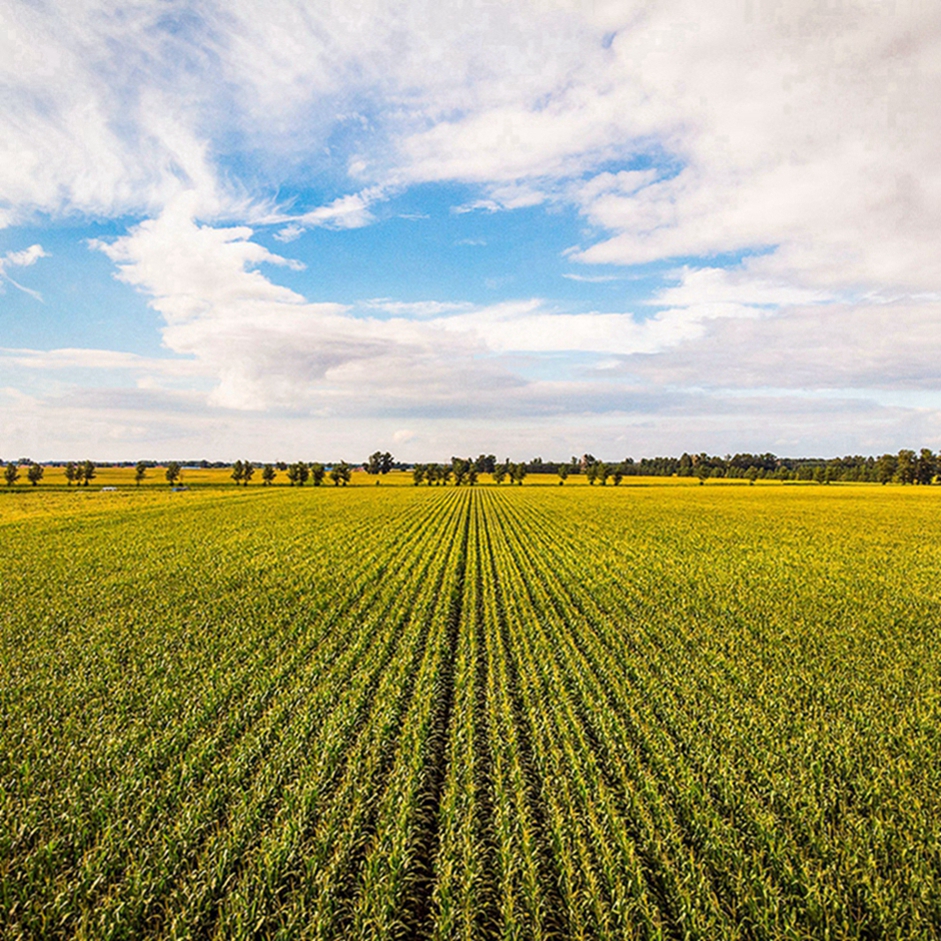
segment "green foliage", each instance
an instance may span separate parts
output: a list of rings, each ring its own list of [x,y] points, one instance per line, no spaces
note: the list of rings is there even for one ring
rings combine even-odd
[[[345,486],[350,482],[352,469],[344,460],[332,468],[329,475],[335,486],[341,485]]]
[[[456,486],[462,486],[467,480],[471,465],[471,461],[452,456],[451,467]]]
[[[388,474],[392,469],[394,460],[392,455],[388,452],[381,452],[377,451],[370,455],[368,461],[364,463],[363,467],[370,475]]]
[[[169,461],[165,471],[165,477],[170,486],[174,486],[180,478],[181,474],[181,466],[179,462],[173,461]]]
[[[37,485],[44,475],[44,467],[36,462],[31,462],[28,467],[27,472],[27,478],[33,486]]]
[[[14,486],[20,475],[18,465],[14,460],[7,463],[4,469],[4,480],[8,488]]]

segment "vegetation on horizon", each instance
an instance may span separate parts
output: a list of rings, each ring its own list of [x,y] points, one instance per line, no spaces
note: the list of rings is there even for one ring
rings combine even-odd
[[[674,457],[644,458],[637,462],[628,457],[619,462],[605,462],[588,453],[565,462],[544,462],[540,456],[526,462],[497,461],[496,456],[480,454],[477,459],[453,457],[449,463],[398,463],[389,452],[375,452],[361,465],[367,474],[378,477],[395,470],[410,471],[415,485],[476,484],[482,474],[488,474],[498,486],[505,481],[521,485],[527,474],[554,474],[562,484],[571,476],[583,475],[589,484],[605,485],[609,479],[617,486],[626,477],[640,476],[647,477],[670,476],[697,478],[701,482],[710,479],[745,479],[752,483],[762,478],[784,481],[899,483],[929,485],[941,477],[941,455],[925,447],[918,452],[908,449],[878,457],[849,456],[829,459],[802,459],[780,458],[772,454],[711,456],[704,453]],[[171,486],[181,479],[184,469],[228,469],[235,484],[247,487],[258,468],[264,485],[271,485],[280,473],[285,471],[289,486],[302,486],[309,480],[319,487],[328,474],[336,486],[349,484],[354,467],[343,461],[333,464],[316,462],[266,463],[238,460],[231,465],[223,462],[166,462],[167,478]],[[3,467],[6,486],[12,488],[21,477],[20,466],[26,466],[29,482],[35,486],[43,477],[46,468],[24,457]],[[88,460],[61,465],[68,485],[87,485],[95,476],[96,463]],[[155,461],[100,466],[134,467],[134,481],[137,486],[147,477],[147,470],[160,466]]]

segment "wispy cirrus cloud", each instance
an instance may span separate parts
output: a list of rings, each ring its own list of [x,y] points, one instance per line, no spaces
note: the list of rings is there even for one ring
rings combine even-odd
[[[31,266],[38,260],[47,256],[41,245],[35,243],[26,249],[18,251],[9,251],[0,257],[0,291],[2,291],[4,282],[8,282],[18,289],[41,301],[43,296],[37,291],[21,284],[9,274],[9,269],[27,267]]]

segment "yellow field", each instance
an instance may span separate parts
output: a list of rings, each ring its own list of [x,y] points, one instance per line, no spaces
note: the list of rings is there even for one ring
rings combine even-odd
[[[155,475],[138,490],[126,470],[102,470],[89,488],[16,485],[0,502],[0,936],[45,937],[512,938],[788,939],[937,938],[941,932],[941,487],[815,486],[629,477],[618,488],[529,476],[523,486],[413,487],[409,474],[356,475],[350,488],[235,487],[221,471],[185,472],[192,490],[175,493]]]

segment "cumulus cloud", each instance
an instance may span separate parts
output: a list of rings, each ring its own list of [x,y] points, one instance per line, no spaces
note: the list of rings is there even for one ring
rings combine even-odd
[[[346,408],[352,402],[362,402],[380,390],[388,402],[437,402],[442,408],[483,382],[493,390],[518,383],[505,369],[474,357],[485,349],[475,336],[453,334],[439,325],[450,311],[468,309],[464,303],[371,301],[371,306],[386,316],[354,317],[343,304],[315,303],[267,278],[259,265],[291,266],[291,260],[274,254],[252,240],[249,227],[215,227],[194,221],[186,199],[173,203],[157,218],[137,225],[127,236],[95,245],[118,265],[120,278],[151,297],[151,305],[164,317],[163,343],[171,352],[190,358],[217,381],[208,401],[212,405],[237,409],[294,408],[306,410]]]

